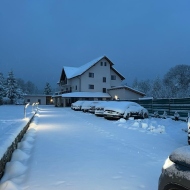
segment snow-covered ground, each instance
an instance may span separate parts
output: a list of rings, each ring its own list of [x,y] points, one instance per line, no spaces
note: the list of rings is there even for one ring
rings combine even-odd
[[[26,117],[25,119],[24,109],[24,105],[19,105],[15,106],[9,105],[2,105],[4,106],[0,106],[0,157],[1,159],[3,155],[7,149],[11,144],[15,138],[27,123],[32,116],[33,116],[34,112],[33,108],[30,106],[26,108]]]
[[[143,120],[128,120],[120,119],[119,121],[107,120],[89,113],[85,113],[78,111],[74,111],[69,108],[56,108],[52,106],[40,106],[39,112],[32,123],[22,142],[18,144],[18,148],[14,153],[11,162],[7,163],[5,174],[0,182],[0,190],[45,190],[49,189],[62,190],[135,190],[143,189],[146,190],[156,190],[161,169],[164,162],[168,155],[175,149],[182,146],[187,145],[187,134],[184,130],[188,127],[185,122],[168,119],[151,118]]]

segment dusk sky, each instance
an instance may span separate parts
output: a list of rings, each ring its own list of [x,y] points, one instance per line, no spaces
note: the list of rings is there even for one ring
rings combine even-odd
[[[52,87],[56,87],[56,84],[59,79],[61,72],[63,66],[80,66],[98,57],[105,55],[114,63],[114,67],[126,78],[125,82],[130,86],[135,78],[139,80],[153,79],[159,76],[161,77],[172,67],[179,64],[185,64],[190,65],[190,0],[88,0],[0,0],[0,70],[6,78],[9,71],[13,71],[16,77],[32,81],[40,88],[44,88],[46,82],[50,83]]]

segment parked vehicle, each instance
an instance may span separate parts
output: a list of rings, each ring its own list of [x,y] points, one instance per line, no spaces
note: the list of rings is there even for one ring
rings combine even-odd
[[[89,112],[94,114],[95,112],[95,110],[96,106],[101,102],[98,101],[94,101],[96,102],[92,102],[90,105],[90,107],[88,111]]]
[[[111,101],[104,101],[100,102],[97,106],[96,104],[95,111],[95,115],[98,116],[104,116],[104,108],[113,102]]]
[[[81,110],[82,104],[85,102],[83,101],[79,101],[81,100],[77,101],[71,104],[71,109],[76,110]]]
[[[148,118],[149,114],[147,109],[140,105],[136,103],[134,104],[130,104],[127,108],[124,113],[124,116],[122,116],[126,119],[130,119],[128,118],[131,117],[143,119]]]
[[[125,110],[129,109],[130,111],[130,107],[138,105],[137,103],[128,101],[123,102],[121,101],[114,101],[116,102],[112,102],[108,107],[107,105],[104,109],[104,118],[109,119],[119,119],[123,117],[124,116]]]
[[[91,103],[96,101],[85,101],[82,105],[81,110],[84,112],[88,112],[90,108]]]
[[[190,190],[190,146],[186,146],[179,148],[172,152],[165,162],[162,169],[162,172],[159,179],[158,190]]]
[[[188,136],[188,143],[190,146],[190,115],[187,119],[187,127],[188,129],[187,128]]]

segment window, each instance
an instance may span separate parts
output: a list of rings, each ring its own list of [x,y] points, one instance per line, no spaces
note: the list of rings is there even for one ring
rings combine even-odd
[[[103,66],[103,62],[101,62],[100,65]]]
[[[108,65],[106,63],[106,62],[104,62],[104,66]]]
[[[106,82],[106,77],[103,77],[103,82]]]
[[[111,80],[116,80],[116,76],[115,75],[111,75]]]
[[[106,88],[104,88],[102,89],[103,93],[106,93]]]
[[[89,73],[89,77],[91,78],[94,78],[94,73]]]
[[[91,85],[90,83],[89,88],[90,89],[94,89],[94,85]]]
[[[27,99],[27,102],[30,102],[30,99]]]
[[[75,90],[77,90],[77,86],[76,84]]]

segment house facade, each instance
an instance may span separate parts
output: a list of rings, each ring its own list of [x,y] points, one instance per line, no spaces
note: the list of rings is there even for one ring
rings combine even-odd
[[[59,88],[59,92],[56,92],[53,97],[54,105],[57,106],[70,106],[74,102],[78,100],[110,100],[115,98],[109,93],[110,89],[115,88],[121,85],[121,82],[125,79],[123,75],[118,72],[113,66],[114,65],[106,56],[102,56],[89,62],[85,64],[80,67],[70,67],[64,66],[62,70],[60,78],[58,82]]]
[[[114,87],[110,89],[108,89],[108,93],[117,100],[126,100],[137,99],[142,98],[146,95],[145,94],[139,91],[133,89],[127,86],[117,86],[119,87]]]
[[[45,95],[41,94],[43,95],[35,94],[37,95],[31,94],[33,95],[28,94],[26,95],[24,95],[24,102],[26,103],[30,103],[32,105],[34,103],[39,103],[41,105],[51,105],[53,104],[53,100],[51,96],[52,95]]]

